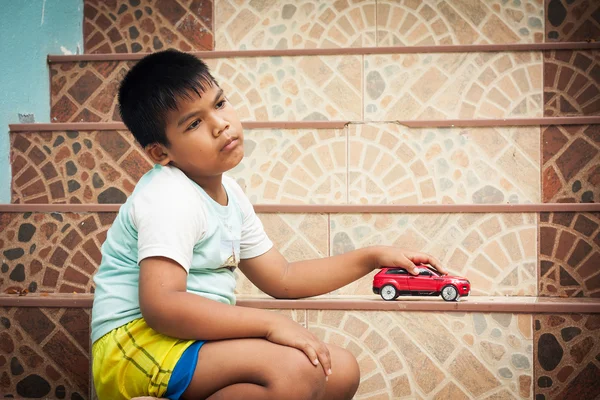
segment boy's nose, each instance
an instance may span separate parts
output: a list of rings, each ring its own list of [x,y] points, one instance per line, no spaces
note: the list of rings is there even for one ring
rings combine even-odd
[[[230,126],[228,122],[222,119],[216,118],[215,123],[213,130],[213,135],[215,138],[219,137],[222,133],[226,131],[229,127]]]

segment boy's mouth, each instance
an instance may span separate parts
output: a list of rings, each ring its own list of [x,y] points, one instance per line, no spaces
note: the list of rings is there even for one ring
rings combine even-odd
[[[221,150],[222,151],[226,151],[231,150],[237,146],[238,144],[239,143],[237,138],[229,138],[225,143]]]

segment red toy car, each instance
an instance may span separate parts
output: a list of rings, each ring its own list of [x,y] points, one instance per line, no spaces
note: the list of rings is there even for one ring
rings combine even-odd
[[[462,296],[468,296],[471,290],[470,283],[466,278],[455,276],[445,276],[441,275],[435,270],[424,264],[418,264],[419,275],[416,276],[411,274],[404,268],[393,267],[384,267],[374,276],[373,285],[373,292],[380,295],[384,300],[389,301],[394,300],[401,295],[426,296],[437,296],[441,295],[444,300],[449,301],[456,301]]]

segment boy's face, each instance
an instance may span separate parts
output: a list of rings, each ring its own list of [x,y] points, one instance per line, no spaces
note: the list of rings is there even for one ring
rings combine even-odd
[[[194,93],[191,99],[183,98],[178,101],[178,110],[172,111],[167,115],[166,132],[170,145],[162,148],[167,158],[159,162],[164,165],[169,163],[177,167],[187,174],[191,179],[201,180],[205,178],[219,175],[235,167],[242,159],[244,155],[242,126],[233,107],[226,98],[221,88],[214,84],[199,97]]]

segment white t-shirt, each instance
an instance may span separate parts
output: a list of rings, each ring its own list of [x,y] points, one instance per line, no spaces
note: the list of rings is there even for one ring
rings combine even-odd
[[[253,258],[267,252],[273,245],[265,233],[261,222],[255,214],[251,203],[234,180],[224,176],[223,184],[228,196],[228,206],[219,205],[198,185],[177,168],[157,165],[142,177],[129,199],[122,205],[102,247],[102,261],[94,280],[96,288],[92,313],[92,338],[93,342],[112,330],[142,316],[138,301],[139,263],[144,258],[159,256],[170,258],[182,266],[188,274],[186,291],[228,304],[235,304],[235,277],[233,271],[241,259]]]

